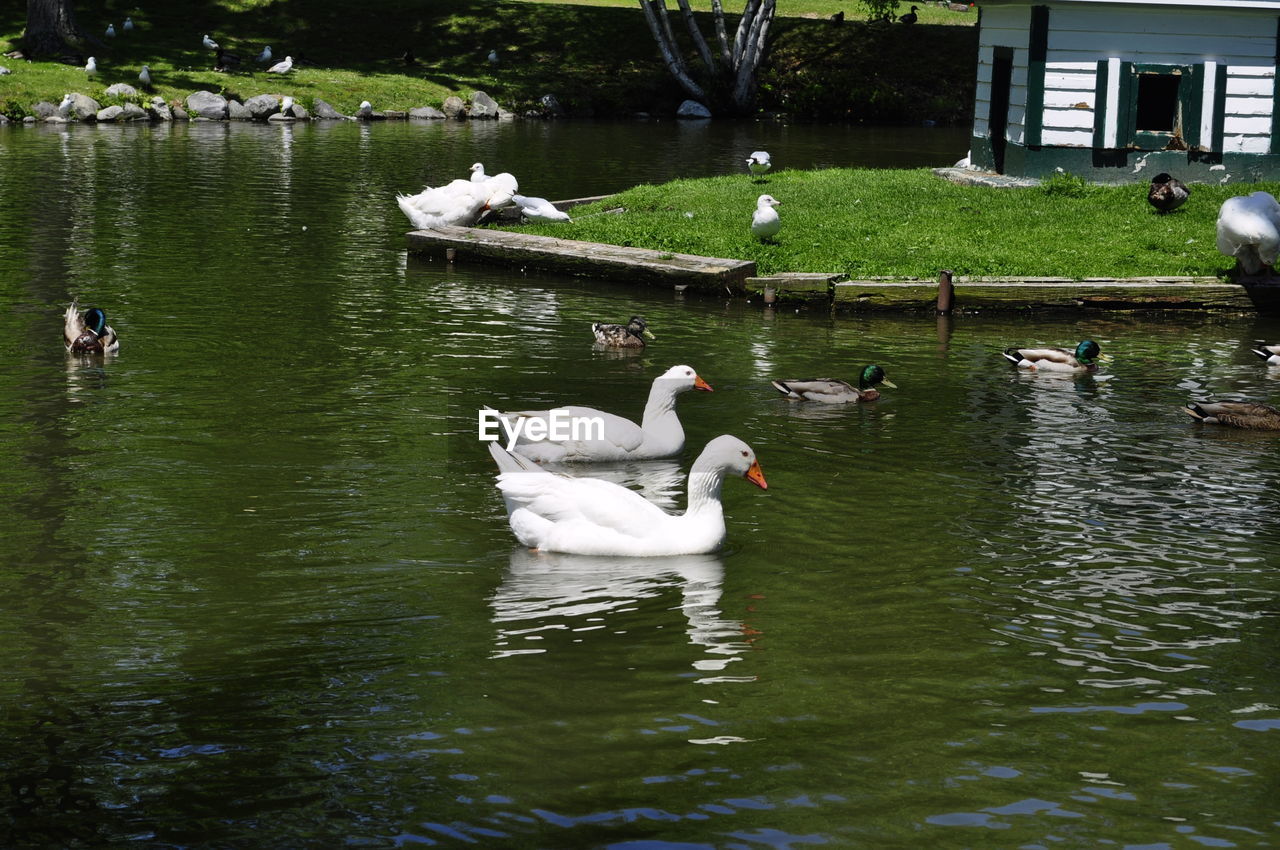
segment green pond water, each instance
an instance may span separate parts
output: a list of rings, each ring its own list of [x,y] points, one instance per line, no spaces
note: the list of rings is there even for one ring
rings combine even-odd
[[[1278,842],[1280,434],[1228,432],[1196,424],[1178,409],[1190,398],[1277,398],[1280,376],[1247,351],[1254,340],[1280,341],[1280,321],[1254,318],[840,318],[407,256],[394,193],[461,175],[478,159],[548,198],[593,194],[695,167],[714,174],[761,145],[798,167],[857,163],[853,148],[891,146],[835,128],[684,129],[673,125],[340,126],[34,129],[0,132],[0,846],[664,848],[1260,847]],[[604,472],[642,478],[653,498],[680,506],[679,481],[706,440],[730,432],[755,448],[770,489],[726,481],[727,546],[715,555],[645,560],[536,555],[514,542],[477,429],[477,410],[585,403],[638,418],[652,379],[676,363],[691,364],[716,389],[678,402],[689,443],[678,460]],[[838,408],[785,402],[768,384],[771,377],[852,376],[874,362],[899,386],[874,404]],[[1013,343],[1073,344],[1090,336],[1115,358],[1096,379],[1016,375],[998,354]],[[108,360],[69,359],[60,345],[61,313],[72,295],[105,308],[123,347]],[[639,356],[593,352],[589,324],[643,313],[658,338]],[[897,165],[948,164],[956,139],[903,131]]]

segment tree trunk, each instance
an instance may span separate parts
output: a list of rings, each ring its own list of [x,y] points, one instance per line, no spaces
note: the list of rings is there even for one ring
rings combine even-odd
[[[22,38],[23,51],[27,58],[62,55],[75,48],[84,39],[76,22],[72,0],[27,0],[27,23]]]

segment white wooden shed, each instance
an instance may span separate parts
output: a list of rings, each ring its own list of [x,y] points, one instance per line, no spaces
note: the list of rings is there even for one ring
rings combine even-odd
[[[1211,182],[1280,179],[1276,74],[1280,42],[1280,0],[1050,0],[1036,4],[1022,0],[986,0],[981,4],[979,62],[971,156],[972,166],[1011,175],[1041,177],[1059,168],[1099,182],[1128,182],[1166,171],[1185,180]]]

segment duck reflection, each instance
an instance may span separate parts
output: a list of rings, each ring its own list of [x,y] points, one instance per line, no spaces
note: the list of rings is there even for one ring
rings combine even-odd
[[[656,598],[672,590],[680,591],[680,608],[687,621],[688,643],[701,648],[704,654],[691,665],[703,675],[695,681],[704,683],[753,681],[751,676],[734,677],[721,674],[731,662],[739,661],[750,646],[747,636],[756,634],[738,620],[726,618],[719,609],[725,567],[717,554],[656,558],[627,558],[566,555],[518,549],[511,553],[509,569],[491,599],[493,623],[497,626],[495,658],[547,652],[546,646],[532,646],[528,636],[549,630],[587,631],[606,627],[602,622],[609,618],[624,619],[639,600]]]

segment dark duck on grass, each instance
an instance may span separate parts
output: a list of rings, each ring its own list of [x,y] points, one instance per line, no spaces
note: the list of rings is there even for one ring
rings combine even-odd
[[[888,380],[881,366],[868,364],[861,372],[857,388],[843,380],[826,378],[798,380],[773,380],[771,385],[790,400],[804,400],[835,404],[867,402],[880,398],[881,394],[874,388],[878,385],[895,388],[895,384]]]
[[[647,339],[655,339],[654,335],[648,330],[645,320],[639,316],[632,316],[627,325],[599,323],[593,323],[592,328],[598,346],[606,348],[645,348]]]
[[[912,5],[909,12],[899,17],[901,23],[909,25],[917,23],[918,17],[917,12],[918,6]]]
[[[1078,344],[1074,352],[1067,349],[1050,347],[1038,348],[1009,348],[1002,353],[1007,360],[1020,368],[1043,371],[1070,372],[1095,372],[1098,368],[1098,360],[1101,356],[1099,344],[1091,340],[1084,340]]]
[[[1189,197],[1189,190],[1186,185],[1176,178],[1163,172],[1152,178],[1148,193],[1148,202],[1160,213],[1168,213],[1182,206]]]
[[[68,352],[76,354],[102,354],[116,352],[119,347],[119,340],[114,330],[106,324],[105,312],[101,308],[93,307],[80,314],[78,302],[74,300],[64,314],[64,344]]]
[[[1249,430],[1280,430],[1280,410],[1262,403],[1248,401],[1228,402],[1219,403],[1195,402],[1185,405],[1184,412],[1201,422]]]

